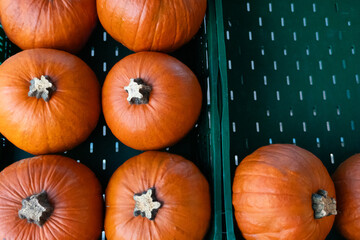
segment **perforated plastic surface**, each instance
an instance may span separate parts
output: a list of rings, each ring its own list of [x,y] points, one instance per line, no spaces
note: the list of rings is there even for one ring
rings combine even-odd
[[[214,4],[209,2],[208,11],[203,24],[197,35],[185,46],[171,54],[184,63],[196,74],[201,85],[203,94],[203,103],[201,115],[193,130],[182,140],[178,144],[162,150],[178,154],[194,162],[208,179],[211,188],[212,200],[212,222],[206,239],[222,239],[222,209],[221,176],[220,140],[219,119],[217,105],[217,96],[211,97],[216,92],[218,63],[217,59],[216,26],[210,23],[215,23]],[[104,190],[112,174],[124,161],[140,153],[124,145],[116,139],[106,124],[102,114],[95,130],[87,140],[76,148],[61,154],[72,158],[86,165],[95,173],[102,184]],[[93,33],[86,47],[78,55],[93,69],[102,85],[108,72],[114,64],[131,52],[110,37],[99,24]],[[0,170],[14,162],[27,157],[33,156],[17,148],[6,139],[0,135]],[[1,27],[0,30],[0,62],[20,50],[7,39]],[[104,231],[101,239],[105,239]]]
[[[245,156],[262,146],[274,143],[293,143],[310,151],[321,159],[331,174],[342,161],[360,151],[360,112],[357,110],[360,102],[360,57],[358,49],[360,49],[360,2],[345,0],[314,1],[310,0],[296,1],[271,1],[267,0],[253,1],[241,1],[222,0],[217,2],[217,16],[223,15],[223,23],[219,30],[219,53],[223,87],[223,116],[222,120],[225,205],[227,231],[229,239],[234,238],[234,228],[237,238],[241,238],[233,217],[230,193],[233,175],[236,167]],[[326,239],[342,239],[334,232]],[[223,13],[219,7],[223,6]]]

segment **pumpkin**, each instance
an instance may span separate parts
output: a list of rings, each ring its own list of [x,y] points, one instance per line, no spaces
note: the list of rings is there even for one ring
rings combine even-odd
[[[106,122],[113,134],[123,143],[132,148],[140,150],[151,150],[163,148],[174,144],[182,138],[191,130],[199,116],[201,108],[202,95],[200,86],[196,77],[190,69],[178,60],[166,54],[153,52],[143,52],[130,55],[122,59],[111,69],[106,78],[102,92],[102,100],[103,110]]]
[[[95,0],[78,0],[74,1],[62,0],[51,1],[47,0],[39,0],[35,1],[23,0],[0,0],[0,20],[6,34],[10,40],[22,49],[39,48],[53,48],[63,50],[70,52],[77,52],[84,46],[97,23],[96,4]]]
[[[98,239],[102,230],[103,222],[102,218],[103,214],[103,205],[101,187],[99,182],[93,172],[84,165],[65,157],[53,155],[46,155],[24,159],[14,163],[3,170],[0,174],[0,190],[1,194],[0,203],[0,214],[1,218],[0,231],[0,239],[25,239],[34,240],[63,239]]]
[[[115,39],[131,50],[136,52],[143,51],[156,51],[169,52],[175,50],[189,41],[198,31],[205,15],[207,0],[173,0],[169,1],[149,0],[127,1],[129,0],[97,0],[97,10],[100,21],[105,30]]]
[[[335,219],[335,225],[339,231],[346,239],[351,240],[356,240],[360,239],[360,218],[359,220],[360,212],[360,182],[359,178],[360,172],[360,154],[356,154],[349,158],[341,164],[336,170],[332,177],[335,185],[337,201],[338,201],[338,214]]]
[[[43,154],[60,152],[68,150],[85,141],[97,124],[100,112],[100,87],[94,72],[79,58],[63,51],[50,49],[32,49],[23,51],[7,59],[0,67],[0,132],[16,146],[32,154]]]
[[[246,240],[265,239],[296,240],[302,239],[317,240],[325,239],[332,227],[336,212],[335,189],[331,178],[322,162],[310,152],[297,146],[285,144],[275,144],[260,148],[245,158],[236,169],[233,185],[233,203],[237,224]]]
[[[128,160],[115,171],[108,184],[106,191],[106,201],[105,234],[108,240],[133,240],[142,239],[155,240],[160,239],[164,240],[171,239],[203,239],[208,228],[211,213],[209,187],[208,182],[195,165],[191,162],[177,155],[161,152],[151,151],[143,153]]]

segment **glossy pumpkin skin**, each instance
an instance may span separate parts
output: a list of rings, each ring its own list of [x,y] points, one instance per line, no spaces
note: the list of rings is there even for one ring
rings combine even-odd
[[[335,172],[332,177],[335,185],[336,191],[337,200],[338,214],[335,219],[335,225],[339,231],[346,239],[351,240],[355,240],[360,239],[360,221],[359,217],[360,213],[360,182],[359,178],[360,174],[360,154],[356,154],[348,159],[339,166]]]
[[[205,15],[207,0],[174,0],[170,1],[148,0],[97,0],[97,9],[99,18],[101,23],[107,32],[116,40],[120,42],[128,48],[136,52],[143,51],[156,51],[169,52],[175,50],[189,41],[198,31]]]
[[[103,205],[101,187],[99,182],[93,172],[84,165],[65,157],[53,155],[46,155],[37,157],[25,159],[14,163],[3,170],[0,174],[0,190],[1,194],[0,203],[0,214],[1,218],[0,231],[0,239],[18,239],[39,240],[62,239],[76,240],[81,239],[98,239],[102,230]],[[54,210],[52,214],[42,227],[40,227],[33,223],[28,223],[26,219],[19,219],[18,212],[22,207],[22,199],[42,191],[46,190],[50,202],[53,206]]]
[[[95,27],[97,21],[96,4],[95,0],[78,0],[74,1],[64,0],[38,0],[34,1],[24,0],[0,0],[0,15],[1,23],[7,36],[14,43],[22,49],[39,48],[51,48],[63,50],[70,52],[77,52],[85,45],[92,31]]]
[[[100,112],[100,87],[94,72],[81,60],[77,57],[62,51],[50,49],[33,49],[23,51],[7,59],[0,67],[0,132],[10,141],[18,147],[34,155],[61,152],[71,149],[86,140],[97,124]],[[51,96],[50,100],[46,102],[42,99],[28,96],[30,81],[35,77],[40,78],[41,75],[49,75],[57,89]]]
[[[177,155],[161,152],[145,152],[128,160],[116,170],[109,182],[106,192],[106,204],[105,233],[108,240],[125,240],[146,239],[150,240],[191,239],[203,239],[209,226],[211,211],[210,203],[209,186],[207,181],[196,166],[191,162]],[[134,217],[134,208],[135,202],[133,199],[134,193],[141,193],[154,186],[156,190],[156,198],[163,203],[154,220],[150,220],[140,216]]]
[[[249,240],[262,239],[297,240],[301,239],[314,240],[320,240],[325,239],[333,225],[334,220],[334,216],[329,216],[319,219],[314,219],[314,212],[312,208],[312,194],[315,193],[320,189],[326,190],[329,197],[335,197],[335,192],[334,185],[325,167],[319,159],[311,153],[303,149],[293,145],[281,144],[274,144],[260,148],[245,158],[236,169],[233,185],[233,203],[235,210],[235,217],[238,225],[245,239]]]
[[[166,54],[153,52],[143,52],[130,55],[121,60],[111,69],[106,78],[102,92],[102,100],[103,110],[106,122],[114,135],[123,143],[132,148],[140,150],[153,150],[163,148],[174,144],[186,135],[194,126],[199,116],[201,108],[202,95],[200,86],[196,77],[190,69],[178,60]],[[128,94],[123,88],[129,84],[131,78],[140,78],[152,87],[148,104],[132,105],[127,101]]]

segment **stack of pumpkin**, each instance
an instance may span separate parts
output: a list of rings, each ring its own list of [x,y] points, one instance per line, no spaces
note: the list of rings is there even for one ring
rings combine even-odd
[[[40,156],[22,160],[7,167],[0,174],[0,239],[97,239],[103,228],[103,204],[101,187],[95,175],[85,166],[63,156],[46,154],[62,152],[73,148],[87,139],[97,124],[101,109],[101,104],[106,121],[113,134],[123,143],[137,150],[157,150],[175,144],[191,130],[200,113],[202,98],[201,88],[196,77],[189,68],[176,59],[166,54],[152,51],[170,52],[188,42],[198,30],[205,14],[207,0],[141,1],[115,0],[40,1],[2,0],[0,4],[0,19],[5,32],[10,40],[24,50],[6,60],[0,67],[0,132],[16,146],[32,154]],[[208,183],[197,167],[191,162],[179,156],[161,152],[149,151],[129,159],[113,175],[106,190],[105,232],[108,239],[202,239],[208,229],[211,209]],[[86,63],[74,55],[84,46],[97,22],[97,15],[105,29],[111,36],[133,51],[137,52],[122,59],[113,67],[107,76],[100,97],[100,86],[96,76]]]

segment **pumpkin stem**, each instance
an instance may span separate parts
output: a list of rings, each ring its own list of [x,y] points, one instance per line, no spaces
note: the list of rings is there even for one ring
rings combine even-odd
[[[19,211],[18,214],[21,219],[25,219],[26,218],[29,223],[34,223],[41,227],[44,225],[47,220],[51,215],[53,211],[53,206],[49,203],[48,198],[46,191],[42,191],[42,192],[33,195],[22,200],[22,207]]]
[[[128,86],[124,87],[125,91],[129,94],[128,95],[127,101],[131,104],[147,104],[149,101],[150,93],[152,89],[152,87],[148,85],[140,78],[135,78],[137,79],[130,79],[130,82]]]
[[[158,201],[157,200],[155,196],[155,188],[149,188],[148,190],[142,193],[134,194],[135,206],[134,211],[134,215],[135,217],[140,215],[149,219],[150,220],[154,220],[156,215],[158,211],[162,206],[162,204]]]
[[[40,79],[36,78],[36,77],[31,80],[28,94],[29,97],[36,97],[37,99],[42,98],[47,102],[50,100],[50,96],[56,89],[55,85],[50,81],[50,77],[48,76],[42,75]]]
[[[318,192],[312,195],[312,207],[314,211],[315,219],[319,219],[322,218],[326,216],[335,215],[337,214],[336,205],[336,201],[334,198],[330,198],[327,194],[328,194],[327,191],[320,189]]]

